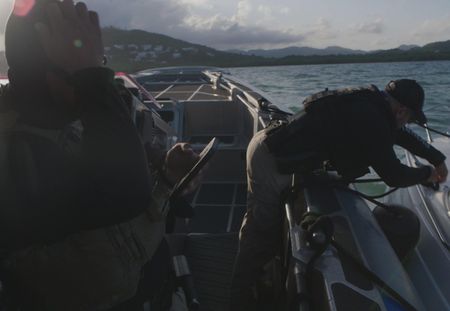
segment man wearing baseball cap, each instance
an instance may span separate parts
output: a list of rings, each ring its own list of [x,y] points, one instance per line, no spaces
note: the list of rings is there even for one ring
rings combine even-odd
[[[293,172],[303,177],[318,169],[323,169],[325,163],[331,164],[344,179],[349,182],[367,173],[368,167],[372,167],[386,184],[393,187],[405,187],[420,183],[440,183],[446,181],[448,173],[444,155],[404,125],[414,122],[421,124],[427,123],[423,112],[424,92],[422,88],[416,81],[408,79],[390,81],[382,91],[375,86],[328,90],[312,95],[303,101],[304,109],[285,122],[274,122],[267,128],[257,133],[249,144],[247,155],[248,206],[240,231],[239,250],[236,261],[232,285],[231,310],[255,310],[255,298],[252,290],[263,266],[275,256],[281,235],[281,195],[291,183]],[[401,163],[394,150],[394,145],[398,145],[431,163],[420,167],[409,167]]]

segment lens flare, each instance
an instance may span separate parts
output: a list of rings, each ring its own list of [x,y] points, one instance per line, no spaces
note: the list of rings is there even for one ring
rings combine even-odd
[[[36,0],[16,0],[14,4],[13,14],[17,15],[18,16],[27,16],[29,13],[33,8],[36,2]]]
[[[80,48],[83,46],[83,42],[79,39],[74,40],[74,43],[73,43],[75,47]]]

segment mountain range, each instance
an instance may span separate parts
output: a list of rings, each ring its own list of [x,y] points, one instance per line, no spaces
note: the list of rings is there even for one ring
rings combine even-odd
[[[110,67],[117,71],[134,72],[153,67],[199,65],[226,67],[263,66],[345,63],[373,62],[415,61],[436,60],[450,60],[450,41],[436,42],[428,44],[422,47],[415,45],[402,45],[395,49],[372,51],[353,50],[337,46],[332,46],[322,49],[306,47],[287,47],[282,49],[262,50],[263,49],[246,51],[236,50],[222,51],[155,33],[148,32],[141,30],[125,30],[109,27],[103,29],[103,39],[108,60]],[[0,73],[6,72],[7,68],[4,52],[0,52]]]
[[[256,49],[244,51],[245,50],[228,50],[228,52],[237,53],[243,55],[249,55],[266,57],[281,58],[289,56],[297,56],[328,55],[345,55],[364,54],[368,51],[349,49],[337,46],[330,46],[323,49],[307,47],[300,47],[292,46],[288,47],[279,49]]]

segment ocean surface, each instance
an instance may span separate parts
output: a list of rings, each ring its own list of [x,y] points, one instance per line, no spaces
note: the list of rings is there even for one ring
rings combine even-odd
[[[263,91],[274,104],[278,105],[281,109],[295,111],[300,107],[304,98],[314,93],[321,91],[326,88],[333,89],[342,87],[357,86],[373,84],[382,89],[391,80],[403,78],[415,79],[422,85],[425,91],[425,104],[424,109],[428,119],[429,126],[442,131],[450,131],[450,61],[436,61],[434,62],[413,62],[354,64],[312,65],[265,67],[235,68],[228,69],[231,74]],[[418,133],[422,135],[423,130],[417,129]]]

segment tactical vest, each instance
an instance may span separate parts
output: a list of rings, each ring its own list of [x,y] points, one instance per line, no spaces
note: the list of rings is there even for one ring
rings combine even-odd
[[[344,105],[348,99],[358,95],[362,98],[376,98],[382,100],[381,94],[376,86],[371,85],[368,87],[361,87],[347,88],[335,90],[325,90],[307,97],[303,102],[303,110],[292,117],[287,123],[272,127],[268,129],[268,135],[266,142],[270,151],[275,155],[281,173],[294,173],[305,172],[320,168],[325,160],[329,160],[333,168],[337,170],[340,174],[349,178],[349,179],[361,176],[368,172],[368,167],[364,165],[361,166],[355,165],[338,149],[342,146],[336,146],[336,142],[340,140],[343,124],[335,117],[340,114],[336,112],[341,109],[340,105]],[[327,133],[322,138],[316,138],[322,140],[321,144],[330,148],[324,155],[316,150],[305,151],[301,154],[294,152],[286,154],[279,150],[288,149],[284,147],[287,141],[298,143],[294,139],[299,132],[305,132],[310,130],[310,128],[318,129],[317,132],[311,131],[310,135],[316,135],[319,133]],[[296,149],[292,146],[292,150]]]
[[[307,97],[303,102],[303,106],[306,112],[310,111],[314,111],[320,103],[327,102],[338,102],[345,99],[346,96],[351,96],[359,94],[365,94],[374,92],[378,93],[379,89],[374,85],[371,85],[367,87],[355,87],[343,88],[335,90],[331,90],[325,89],[324,91],[316,93]]]

